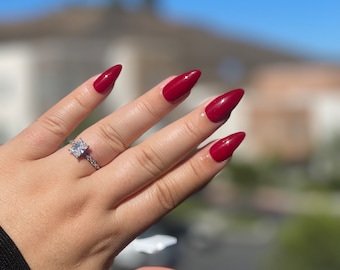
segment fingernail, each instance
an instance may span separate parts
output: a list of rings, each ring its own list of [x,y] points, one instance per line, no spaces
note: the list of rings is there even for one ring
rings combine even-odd
[[[98,93],[104,93],[113,87],[115,82],[119,75],[122,69],[122,65],[115,65],[102,73],[94,82],[93,85],[95,89]]]
[[[206,106],[205,111],[207,116],[212,122],[216,123],[221,121],[225,121],[229,118],[232,111],[240,101],[244,94],[244,90],[242,89],[237,89],[228,92],[216,98]]]
[[[192,70],[176,77],[166,85],[163,89],[163,95],[165,99],[169,102],[174,102],[178,100],[182,97],[189,92],[196,83],[201,75],[201,71],[197,70]]]
[[[230,135],[222,139],[221,139],[211,146],[210,150],[210,154],[213,159],[217,162],[221,162],[226,160],[231,157],[233,153],[245,138],[245,133],[243,132],[239,132]]]

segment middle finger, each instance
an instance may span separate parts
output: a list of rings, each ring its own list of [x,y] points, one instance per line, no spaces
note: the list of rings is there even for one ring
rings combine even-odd
[[[151,182],[159,177],[183,159],[228,119],[232,111],[240,101],[244,93],[243,89],[238,89],[226,93],[214,99],[206,106],[203,104],[189,114],[164,128],[136,146],[127,150],[105,167],[92,176],[101,179],[107,179],[103,186],[109,192],[110,204],[114,205],[136,192]]]

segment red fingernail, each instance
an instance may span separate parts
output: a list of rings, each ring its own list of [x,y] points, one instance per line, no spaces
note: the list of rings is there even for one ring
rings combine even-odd
[[[239,132],[230,135],[222,139],[221,139],[211,146],[210,150],[210,154],[213,159],[217,162],[221,162],[226,160],[231,157],[233,153],[245,138],[245,133],[243,132]]]
[[[122,65],[115,65],[104,72],[94,81],[93,85],[95,89],[98,93],[103,93],[107,91],[113,87],[115,82],[119,75],[122,69]]]
[[[242,89],[237,89],[228,92],[218,97],[208,104],[205,110],[207,116],[212,122],[216,123],[221,121],[225,121],[229,118],[232,111],[240,101],[244,94],[244,90]]]
[[[189,92],[196,83],[201,75],[201,71],[197,70],[192,70],[176,77],[166,85],[163,89],[163,95],[166,100],[170,102],[174,102],[178,100],[182,97]]]

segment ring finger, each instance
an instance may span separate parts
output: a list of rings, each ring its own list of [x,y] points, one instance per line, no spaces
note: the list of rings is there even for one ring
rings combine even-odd
[[[140,136],[179,104],[183,100],[187,97],[190,91],[199,78],[201,73],[197,70],[193,70],[185,73],[174,78],[170,78],[164,81],[143,95],[132,102],[124,106],[113,113],[82,132],[78,137],[83,139],[90,147],[88,150],[92,158],[102,167],[109,163],[118,155],[125,150]],[[69,154],[71,162],[67,162],[81,174],[80,176],[85,176],[94,172],[93,168],[89,166],[86,160],[80,160],[79,164],[74,165],[77,161]],[[60,155],[65,159],[65,150],[71,146],[67,146],[61,151]]]

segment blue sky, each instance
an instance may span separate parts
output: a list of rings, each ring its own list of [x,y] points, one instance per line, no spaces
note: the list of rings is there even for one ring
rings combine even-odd
[[[335,61],[340,64],[340,0],[334,0],[232,0],[160,0],[157,9],[159,16],[166,19],[201,27],[215,32],[220,35],[226,35],[230,34],[246,40],[250,40],[303,54],[314,58]],[[21,19],[43,14],[57,9],[61,9],[71,4],[94,5],[102,4],[106,0],[19,0],[14,1],[2,1],[0,5],[0,21]],[[126,5],[132,6],[139,0],[125,0]]]

